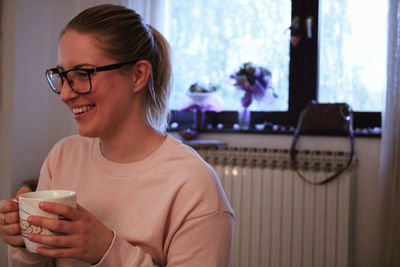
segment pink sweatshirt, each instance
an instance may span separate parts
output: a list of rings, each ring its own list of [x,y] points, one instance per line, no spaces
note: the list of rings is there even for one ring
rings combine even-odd
[[[129,266],[204,266],[209,267],[216,266],[221,267],[230,265],[232,235],[233,229],[233,211],[229,204],[214,170],[198,156],[194,150],[169,135],[157,151],[142,161],[126,164],[111,162],[102,156],[97,139],[74,136],[63,139],[53,147],[43,165],[41,171],[38,190],[53,189],[65,189],[77,191],[77,202],[92,213],[107,226],[114,231],[114,238],[110,247],[100,262],[96,266],[118,267]],[[50,259],[37,254],[29,253],[26,249],[9,247],[9,266],[90,266],[90,264],[72,259]]]

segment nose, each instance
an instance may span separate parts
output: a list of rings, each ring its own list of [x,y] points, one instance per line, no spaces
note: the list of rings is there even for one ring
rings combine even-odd
[[[79,94],[75,93],[71,88],[68,82],[66,80],[61,87],[60,99],[66,104],[68,104],[71,100],[76,98],[79,97]]]

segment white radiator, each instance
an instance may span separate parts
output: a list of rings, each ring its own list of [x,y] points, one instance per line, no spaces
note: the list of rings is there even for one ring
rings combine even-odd
[[[241,148],[198,148],[199,153],[209,162],[213,165],[220,178],[228,198],[236,214],[234,234],[232,262],[232,267],[284,267],[288,266],[299,267],[329,267],[344,267],[352,265],[352,217],[353,175],[351,170],[345,172],[335,180],[323,185],[309,185],[299,178],[295,171],[290,168],[289,159],[289,154],[288,150]],[[330,174],[336,169],[344,165],[349,157],[348,153],[342,152],[318,151],[300,151],[298,157],[303,174],[318,180]]]

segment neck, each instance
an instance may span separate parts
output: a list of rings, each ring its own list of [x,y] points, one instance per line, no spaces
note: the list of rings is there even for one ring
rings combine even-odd
[[[109,137],[100,137],[100,148],[103,156],[112,161],[120,163],[129,163],[139,161],[144,159],[150,155],[159,148],[165,139],[166,136],[159,133],[147,126],[146,129],[142,129],[142,131],[137,130],[132,134],[126,134],[117,136]]]

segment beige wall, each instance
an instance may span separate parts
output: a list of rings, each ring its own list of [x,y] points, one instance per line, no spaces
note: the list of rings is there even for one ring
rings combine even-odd
[[[44,76],[45,69],[57,65],[57,43],[60,30],[69,19],[73,11],[73,7],[67,1],[57,0],[38,1],[18,0],[16,4],[15,21],[15,55],[14,59],[15,69],[13,85],[12,132],[12,193],[15,193],[25,179],[37,178],[41,163],[52,145],[61,137],[71,133],[73,128],[72,118],[57,96],[50,91]]]
[[[1,48],[2,59],[1,63],[0,128],[0,162],[1,178],[0,195],[1,199],[14,195],[24,180],[37,177],[40,169],[41,163],[52,145],[60,138],[73,133],[74,126],[71,117],[55,95],[51,93],[45,80],[44,69],[57,63],[57,37],[61,28],[73,13],[73,7],[65,1],[61,0],[34,1],[24,0],[3,0],[1,32],[2,43]],[[0,266],[7,266],[6,248],[1,241],[0,252]]]
[[[45,69],[57,65],[57,48],[59,33],[72,16],[80,10],[96,4],[121,2],[121,0],[108,1],[104,0],[2,0],[1,29],[1,68],[0,111],[0,200],[14,195],[24,180],[38,177],[41,164],[53,144],[63,137],[75,133],[75,127],[72,117],[66,107],[59,101],[58,96],[51,92],[45,79],[44,74]],[[7,266],[6,247],[0,240],[0,266]]]
[[[3,12],[1,15],[1,63],[1,70],[0,79],[1,83],[0,90],[0,175],[1,182],[0,189],[0,199],[8,198],[11,190],[12,156],[12,115],[13,81],[14,57],[14,31],[13,31],[15,23],[14,18],[15,3],[11,1],[3,1],[2,10],[6,10],[9,12]],[[0,266],[6,266],[6,246],[1,241],[0,246]]]

